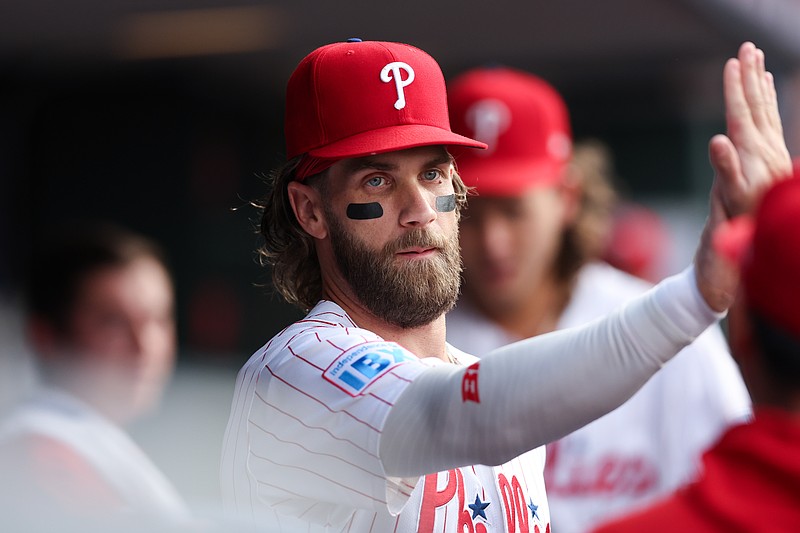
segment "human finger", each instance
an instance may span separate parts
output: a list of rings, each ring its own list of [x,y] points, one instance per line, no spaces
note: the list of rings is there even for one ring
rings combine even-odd
[[[709,159],[715,174],[715,186],[718,190],[723,205],[728,216],[732,216],[748,210],[749,206],[746,200],[747,194],[747,185],[746,178],[743,174],[738,152],[731,141],[727,136],[719,134],[712,137],[709,143]]]
[[[783,138],[783,131],[782,122],[780,116],[777,95],[777,91],[775,85],[774,76],[769,71],[765,72],[763,77],[764,93],[767,104],[769,125],[773,133]]]
[[[731,58],[726,62],[723,72],[723,92],[725,107],[727,130],[727,134],[734,143],[745,136],[745,132],[756,130],[752,118],[743,87],[741,71],[742,67],[739,58]]]
[[[765,60],[763,51],[750,43],[745,43],[752,46],[742,46],[740,54],[741,72],[744,91],[753,122],[758,130],[763,132],[770,127],[770,119],[768,103],[764,88]]]

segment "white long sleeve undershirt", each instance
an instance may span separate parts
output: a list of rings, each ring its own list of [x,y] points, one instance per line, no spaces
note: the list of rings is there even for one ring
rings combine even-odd
[[[693,266],[665,280],[615,313],[579,328],[559,331],[524,340],[495,350],[480,360],[478,372],[479,403],[462,400],[462,380],[467,369],[453,365],[439,365],[424,372],[404,391],[389,413],[381,435],[380,454],[386,474],[393,477],[411,477],[473,464],[499,465],[525,452],[562,437],[619,406],[634,394],[659,368],[722,316],[709,308],[697,288]]]

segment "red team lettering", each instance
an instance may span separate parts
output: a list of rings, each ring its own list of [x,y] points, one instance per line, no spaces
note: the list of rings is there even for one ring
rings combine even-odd
[[[456,531],[460,533],[487,533],[486,524],[475,521],[466,506],[464,476],[459,468],[445,472],[425,476],[417,533],[435,533],[436,513],[437,509],[444,508],[457,496],[457,512],[458,522]],[[516,476],[512,476],[511,481],[502,472],[497,479],[502,495],[503,514],[505,515],[507,529],[508,533],[542,533],[540,526],[535,523],[531,531],[530,524],[529,509],[524,490]],[[440,474],[447,477],[447,483],[440,491],[438,482]],[[550,525],[546,524],[545,533],[550,533]]]
[[[592,459],[571,457],[567,454],[565,459],[562,442],[556,442],[548,445],[547,460],[544,471],[545,481],[549,493],[572,497],[625,495],[640,496],[655,490],[659,483],[659,469],[646,457],[635,455],[605,455]]]
[[[478,384],[478,375],[479,363],[477,362],[467,368],[462,380],[462,402],[473,401],[471,402],[480,403]]]
[[[504,474],[499,474],[498,480],[506,511],[507,531],[513,532],[517,530],[517,522],[519,522],[519,531],[522,533],[530,533],[527,509],[524,493],[516,477],[512,475],[512,480],[510,483]]]
[[[465,486],[462,472],[457,469],[446,471],[447,479],[447,484],[442,490],[438,490],[438,474],[430,474],[425,477],[424,486],[417,533],[434,533],[436,510],[445,506],[452,501],[457,491],[458,501],[458,525],[457,532],[462,533],[487,533],[485,525],[480,523],[474,524],[471,515],[465,504]]]
[[[458,470],[450,470],[445,473],[449,476],[447,484],[442,491],[438,491],[438,478],[439,474],[430,474],[425,476],[422,500],[419,517],[418,533],[434,533],[435,515],[437,508],[444,506],[452,500],[455,494],[458,482],[456,477],[461,475]]]

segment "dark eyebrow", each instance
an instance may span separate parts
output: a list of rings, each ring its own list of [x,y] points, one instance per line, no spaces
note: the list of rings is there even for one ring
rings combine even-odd
[[[445,164],[450,164],[454,162],[454,159],[450,153],[446,151],[443,151],[442,154],[434,158],[428,162],[426,166],[432,167],[433,166],[437,166]]]
[[[345,165],[345,171],[350,174],[364,170],[378,170],[389,171],[395,169],[396,165],[388,163],[377,161],[368,156],[347,161]]]

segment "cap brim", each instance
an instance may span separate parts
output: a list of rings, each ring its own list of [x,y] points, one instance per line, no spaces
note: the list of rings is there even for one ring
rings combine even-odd
[[[554,185],[562,181],[565,162],[546,159],[535,160],[515,158],[499,158],[495,157],[484,159],[477,155],[462,159],[456,155],[456,164],[460,175],[465,184],[470,187],[474,187],[479,195],[492,196],[511,196],[519,194],[533,187]]]
[[[433,145],[458,146],[486,149],[486,144],[434,126],[422,125],[395,125],[361,133],[309,151],[309,155],[319,158],[330,159],[361,157],[375,154]]]

